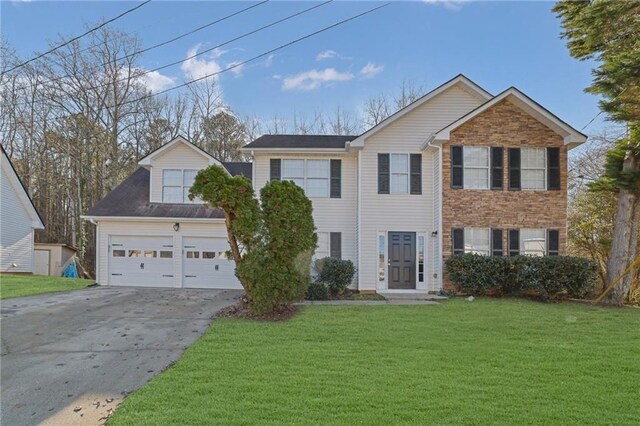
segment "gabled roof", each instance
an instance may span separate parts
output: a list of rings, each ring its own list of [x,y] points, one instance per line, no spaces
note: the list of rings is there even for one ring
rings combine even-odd
[[[434,134],[433,139],[435,143],[442,143],[448,141],[450,137],[450,133],[460,126],[503,100],[507,99],[514,103],[540,122],[564,137],[564,144],[572,148],[586,141],[587,136],[574,128],[540,105],[515,87],[511,87],[450,124]]]
[[[263,135],[243,147],[243,150],[253,150],[294,149],[301,149],[306,150],[310,149],[331,150],[345,150],[346,143],[355,139],[358,135],[303,135],[281,134],[275,135]]]
[[[436,96],[444,92],[455,85],[460,85],[483,100],[489,100],[493,97],[490,93],[462,74],[460,74],[424,95],[405,107],[396,112],[360,135],[351,142],[350,146],[355,147],[360,147],[364,146],[364,140],[373,134],[383,129],[394,122],[427,102]]]
[[[17,194],[29,216],[32,222],[32,227],[36,229],[44,229],[44,223],[35,206],[24,185],[20,179],[15,168],[3,146],[0,143],[0,147],[2,151],[1,164],[2,169],[3,169],[8,177],[9,181],[13,188],[15,188]]]
[[[181,136],[177,136],[169,142],[161,146],[155,150],[151,152],[144,157],[139,160],[138,164],[143,167],[150,166],[153,159],[157,157],[170,150],[178,144],[182,144],[188,147],[204,157],[208,160],[210,165],[216,164],[220,166],[221,162],[202,149],[197,146],[189,141],[185,138]]]
[[[250,180],[252,180],[252,169],[253,163],[247,162],[222,162],[223,165],[232,176],[240,175],[244,176]]]

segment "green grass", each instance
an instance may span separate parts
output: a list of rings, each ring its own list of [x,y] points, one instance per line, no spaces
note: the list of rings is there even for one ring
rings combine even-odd
[[[5,299],[18,297],[35,295],[45,293],[58,292],[72,290],[86,287],[96,282],[92,280],[63,278],[59,277],[27,275],[8,275],[4,274],[0,276],[0,299]]]
[[[606,309],[574,304],[542,304],[520,300],[477,299],[471,303],[458,299],[435,306],[311,306],[286,323],[264,323],[229,319],[217,320],[202,338],[189,348],[175,365],[126,398],[108,425],[239,424],[542,424],[637,424],[640,412],[640,309]]]

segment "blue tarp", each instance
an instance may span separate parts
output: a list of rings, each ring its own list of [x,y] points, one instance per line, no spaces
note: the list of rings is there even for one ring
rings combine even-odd
[[[76,265],[74,261],[72,261],[63,272],[63,277],[74,278],[79,278]]]

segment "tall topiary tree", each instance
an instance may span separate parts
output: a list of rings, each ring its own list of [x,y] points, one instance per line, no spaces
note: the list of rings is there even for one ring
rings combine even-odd
[[[222,167],[212,166],[199,172],[190,191],[190,198],[200,197],[209,206],[223,210],[231,252],[236,265],[235,273],[245,290],[250,309],[258,313],[265,313],[284,309],[294,301],[302,298],[310,282],[310,263],[317,240],[312,214],[312,205],[302,189],[291,182],[285,181],[271,181],[261,189],[261,204],[256,198],[250,182],[247,178],[239,176],[232,177]]]

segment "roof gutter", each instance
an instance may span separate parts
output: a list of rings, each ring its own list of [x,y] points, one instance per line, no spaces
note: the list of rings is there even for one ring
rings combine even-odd
[[[87,220],[93,224],[96,224],[101,221],[118,222],[126,221],[143,222],[174,222],[191,223],[189,222],[198,223],[206,222],[213,223],[225,223],[225,218],[196,218],[174,217],[163,217],[119,216],[96,216],[82,215],[80,219]]]

